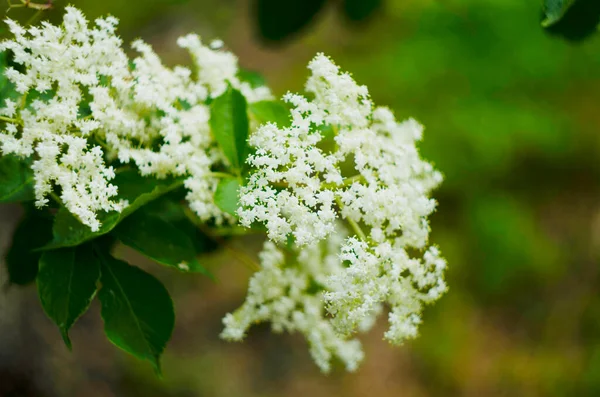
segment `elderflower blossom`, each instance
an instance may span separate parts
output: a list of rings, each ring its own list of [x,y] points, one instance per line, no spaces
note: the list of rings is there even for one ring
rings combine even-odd
[[[289,128],[270,123],[258,127],[248,138],[254,150],[247,160],[252,170],[240,191],[238,215],[241,225],[265,224],[269,238],[261,254],[261,270],[252,277],[244,305],[224,318],[224,339],[241,340],[253,323],[269,321],[274,331],[300,332],[306,337],[314,360],[323,371],[330,371],[332,359],[340,359],[349,371],[356,369],[364,354],[354,334],[370,329],[387,304],[389,327],[384,337],[396,345],[416,336],[423,306],[438,299],[447,290],[443,275],[446,265],[437,248],[428,246],[429,228],[427,219],[436,207],[429,194],[442,180],[441,174],[420,158],[416,145],[422,136],[422,126],[412,119],[398,123],[389,109],[373,105],[366,87],[359,85],[321,53],[308,65],[311,73],[305,87],[313,99],[289,92],[283,99],[292,105]],[[10,51],[19,69],[7,68],[4,74],[22,96],[20,100],[5,99],[0,134],[1,153],[32,158],[37,206],[44,206],[55,189],[66,208],[94,231],[99,230],[98,211],[121,211],[128,203],[118,199],[114,164],[133,164],[142,176],[183,178],[189,206],[204,221],[234,221],[215,205],[214,196],[218,181],[213,171],[229,165],[211,133],[209,103],[232,86],[240,91],[250,103],[272,98],[267,87],[254,87],[238,78],[237,58],[216,41],[206,47],[195,34],[184,36],[176,43],[190,53],[195,68],[166,67],[150,46],[139,39],[131,44],[139,55],[130,61],[116,32],[117,20],[112,17],[96,20],[92,28],[79,10],[68,6],[62,26],[23,27],[10,20],[6,21],[15,38],[0,43],[0,51]]]
[[[221,335],[225,339],[238,341],[242,339],[250,326],[259,322],[270,321],[273,332],[301,332],[308,341],[311,355],[322,371],[326,372],[330,371],[332,358],[336,357],[341,360],[349,371],[354,371],[364,356],[360,342],[354,338],[349,338],[338,333],[326,315],[323,303],[323,288],[331,274],[338,274],[344,269],[337,254],[345,233],[338,228],[339,234],[334,234],[323,244],[317,244],[297,251],[296,261],[291,263],[285,260],[284,252],[268,240],[260,254],[261,270],[254,274],[250,281],[246,300],[240,308],[226,316],[223,321],[225,328]],[[361,331],[367,330],[374,324],[372,315],[361,324]]]
[[[292,105],[291,126],[286,128],[271,123],[260,127],[249,139],[256,152],[248,160],[254,171],[245,187],[241,189],[238,214],[243,225],[249,226],[255,222],[265,223],[270,240],[282,243],[291,236],[298,247],[310,247],[333,235],[337,219],[344,219],[354,232],[336,251],[343,265],[335,271],[330,272],[323,283],[322,303],[332,317],[330,322],[339,337],[347,337],[360,329],[360,324],[379,313],[382,303],[390,307],[389,328],[384,337],[396,345],[416,335],[423,305],[439,298],[446,289],[443,274],[446,264],[435,247],[427,248],[429,229],[427,218],[435,209],[435,201],[428,195],[442,180],[441,174],[419,156],[415,143],[422,138],[422,126],[412,119],[398,123],[389,109],[372,105],[366,86],[359,86],[348,73],[342,73],[330,59],[319,53],[309,65],[311,73],[305,90],[314,95],[312,101],[298,94],[288,94],[283,98]],[[264,313],[260,320],[272,318],[271,313]],[[412,256],[408,253],[422,252],[422,258]]]
[[[34,158],[33,165],[37,206],[44,206],[55,186],[60,188],[60,199],[68,209],[95,232],[101,226],[96,215],[98,211],[119,211],[127,204],[117,199],[117,187],[111,183],[116,171],[105,163],[116,159],[122,163],[134,163],[143,176],[166,177],[184,177],[190,206],[203,221],[214,217],[218,223],[229,216],[219,210],[212,200],[218,180],[211,176],[211,168],[225,161],[211,135],[207,100],[221,94],[229,84],[243,92],[250,102],[271,98],[268,89],[263,87],[255,89],[237,78],[237,58],[230,53],[205,47],[196,35],[188,35],[178,41],[180,46],[189,50],[196,66],[194,71],[184,67],[166,68],[148,44],[138,40],[131,45],[140,55],[131,62],[123,51],[121,39],[116,35],[117,18],[111,17],[96,20],[91,28],[83,14],[73,7],[67,7],[62,26],[54,26],[46,22],[26,29],[10,19],[6,22],[15,38],[0,43],[0,51],[11,51],[23,71],[8,67],[5,74],[23,97],[19,105],[7,98],[0,114],[15,121],[8,121],[0,132],[0,146],[2,153]]]
[[[328,311],[333,317],[332,321],[337,331],[343,334],[350,334],[356,330],[364,318],[379,310],[379,305],[387,302],[391,309],[389,316],[390,328],[384,335],[391,343],[400,344],[406,339],[416,337],[423,304],[432,302],[438,299],[447,288],[442,275],[447,263],[440,257],[437,247],[430,247],[425,253],[422,260],[410,258],[402,247],[394,247],[386,242],[374,247],[354,238],[349,238],[341,248],[340,258],[347,266],[344,271],[329,276],[327,283],[328,289],[324,296]]]

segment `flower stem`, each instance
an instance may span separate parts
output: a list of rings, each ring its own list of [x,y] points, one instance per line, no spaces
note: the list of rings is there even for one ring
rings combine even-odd
[[[359,238],[363,241],[367,241],[367,238],[365,234],[356,221],[348,217],[345,217],[346,220],[351,227]],[[336,197],[336,203],[337,203],[340,210],[340,213],[344,205],[343,204],[341,200],[338,195],[338,197]]]
[[[122,166],[114,169],[114,173],[117,175],[124,172],[128,171],[132,169],[131,165],[127,164],[126,164]]]
[[[27,104],[27,99],[28,91],[21,96],[20,106],[20,110],[24,110]]]
[[[20,120],[7,117],[3,116],[0,116],[0,121],[2,121],[17,124],[22,124]]]
[[[56,203],[62,206],[62,201],[58,195],[52,191],[47,194],[56,202]]]
[[[326,183],[320,186],[324,189],[332,189],[338,187],[344,187],[352,185],[355,182],[360,182],[364,181],[364,177],[360,174],[358,174],[351,177],[345,178],[344,179],[342,183],[343,184],[330,183]]]
[[[21,0],[21,2],[24,7],[42,11],[51,9],[53,5],[52,0],[48,0],[45,4],[34,3],[29,0]]]
[[[39,8],[41,9],[37,9],[37,10],[28,20],[25,24],[24,26],[29,26],[33,24],[40,16],[43,11],[43,9]]]
[[[105,150],[103,151],[109,151],[109,148],[107,144],[101,139],[96,135],[94,137],[94,141],[101,147]]]
[[[263,231],[250,229],[243,227],[235,226],[233,227],[221,227],[213,231],[213,235],[218,236],[224,237],[235,236],[243,236],[261,233],[265,233]]]
[[[26,6],[23,4],[15,4],[10,1],[12,0],[7,0],[8,5],[8,9],[7,12],[11,10],[13,8],[22,8]]]
[[[232,174],[230,174],[223,172],[210,172],[208,175],[215,178],[237,178],[237,176]]]

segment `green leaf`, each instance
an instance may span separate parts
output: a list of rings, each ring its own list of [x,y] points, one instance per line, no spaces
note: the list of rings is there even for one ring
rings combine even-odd
[[[100,277],[100,268],[99,263],[90,245],[85,245],[75,248],[68,248],[46,252],[42,254],[39,264],[39,272],[37,278],[38,293],[44,310],[49,317],[54,321],[59,328],[66,345],[71,349],[71,342],[68,335],[68,331],[78,318],[88,309],[97,289],[97,283]]]
[[[134,169],[118,174],[114,181],[119,190],[119,198],[128,200],[129,204],[122,212],[99,213],[98,217],[102,225],[97,232],[92,232],[88,226],[84,225],[64,207],[60,208],[55,218],[53,229],[53,241],[43,249],[52,249],[75,246],[110,232],[124,219],[138,209],[153,200],[181,186],[182,180],[165,179],[160,180],[140,176]]]
[[[262,37],[271,43],[281,41],[293,35],[309,25],[315,18],[318,13],[324,8],[327,0],[289,0],[285,1],[277,0],[257,0],[256,9],[259,32]]]
[[[5,70],[8,65],[9,67],[9,52],[5,51],[0,53],[0,99],[4,102],[4,99],[9,98],[15,100],[22,96],[15,89],[14,84],[9,81],[5,75]]]
[[[5,70],[7,66],[7,53],[6,51],[4,52],[0,52],[0,93],[4,93],[5,87],[6,89],[8,84],[8,80],[5,76]]]
[[[160,357],[171,336],[174,327],[175,319],[173,304],[166,288],[154,277],[138,268],[103,253],[101,257],[101,288],[98,295],[101,305],[101,314],[104,321],[104,329],[109,340],[118,347],[138,358],[149,360],[160,374]]]
[[[38,272],[38,263],[42,254],[34,250],[44,245],[50,241],[52,237],[52,220],[48,217],[42,216],[40,212],[32,209],[27,212],[15,230],[12,240],[12,244],[7,253],[5,260],[9,277],[9,283],[13,284],[22,285],[28,284],[34,281]]]
[[[178,189],[155,200],[144,206],[143,210],[148,213],[159,217],[171,223],[184,219],[188,219],[184,210],[187,204],[186,195],[187,197],[187,189]]]
[[[291,125],[291,118],[289,109],[285,105],[285,104],[279,101],[259,101],[249,105],[249,109],[252,115],[256,118],[259,123],[263,124],[268,122],[272,122],[276,124],[281,128],[288,127]]]
[[[239,196],[240,181],[236,178],[225,178],[220,180],[214,196],[215,204],[223,211],[237,217],[237,213]]]
[[[29,162],[12,155],[0,156],[0,202],[16,202],[34,200],[34,195],[32,182],[33,180],[33,173],[31,170]]]
[[[192,243],[197,257],[201,254],[211,252],[218,248],[217,243],[212,239],[201,231],[196,225],[190,221],[184,210],[185,205],[181,202],[183,198],[172,197],[178,192],[176,191],[157,199],[144,207],[143,211],[148,214],[158,217],[166,221],[185,234]],[[213,278],[215,277],[196,261],[189,264],[191,272],[199,272]]]
[[[131,215],[117,226],[113,231],[113,235],[124,244],[138,251],[149,258],[163,265],[174,267],[183,271],[200,271],[196,258],[196,252],[193,243],[189,237],[170,223],[157,216],[148,213],[142,210]]]
[[[248,145],[247,141],[249,129],[246,98],[236,89],[229,87],[228,90],[214,100],[211,104],[210,119],[210,125],[214,136],[233,168],[239,172],[245,164],[246,157],[248,153]]]
[[[596,0],[546,0],[544,7],[544,13],[542,25],[549,34],[560,36],[568,40],[575,42],[583,40],[598,32],[598,28],[600,23],[600,1]]]
[[[352,21],[360,22],[365,20],[369,18],[380,8],[382,4],[382,0],[345,0],[343,6],[346,17]]]
[[[544,18],[541,23],[543,27],[547,27],[552,25],[560,20],[565,14],[570,7],[574,4],[576,0],[545,0],[543,10],[544,14]]]
[[[257,72],[252,71],[243,69],[239,69],[237,75],[237,76],[241,81],[249,83],[252,88],[257,88],[266,85],[266,82],[262,75]]]

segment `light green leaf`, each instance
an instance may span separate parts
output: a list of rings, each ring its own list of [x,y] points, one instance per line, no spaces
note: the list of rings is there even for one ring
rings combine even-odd
[[[16,202],[34,200],[33,183],[33,174],[31,170],[29,162],[12,155],[0,156],[0,202]]]
[[[45,217],[33,209],[26,213],[24,217],[17,227],[13,235],[12,242],[5,259],[9,277],[10,284],[24,285],[34,281],[38,272],[38,263],[42,254],[34,250],[48,243],[52,237],[52,221],[49,217]]]
[[[246,82],[253,88],[261,87],[266,85],[265,80],[262,75],[257,72],[243,69],[239,69],[237,75],[237,76],[241,81]]]
[[[149,258],[161,264],[177,268],[183,271],[195,271],[206,272],[197,262],[195,248],[190,238],[183,232],[168,222],[159,217],[142,210],[131,215],[117,226],[112,232],[114,236],[124,244],[138,251]]]
[[[543,27],[548,27],[556,23],[563,17],[570,7],[574,4],[576,0],[544,0],[544,6],[543,10],[544,14],[544,18],[541,23]]]
[[[129,204],[122,212],[99,213],[98,217],[102,225],[98,232],[92,232],[89,227],[83,224],[65,208],[61,207],[56,216],[53,227],[53,241],[43,249],[54,249],[64,247],[76,246],[97,237],[108,233],[130,214],[149,202],[181,186],[183,181],[170,179],[159,180],[140,176],[134,169],[117,175],[114,181],[119,190],[119,198],[128,200]]]
[[[233,168],[239,172],[245,163],[246,157],[248,153],[248,145],[247,141],[249,129],[246,98],[236,89],[229,87],[228,90],[214,100],[211,104],[210,121],[210,125],[214,136]]]
[[[7,53],[5,52],[0,52],[0,93],[4,93],[3,92],[8,82],[7,78],[5,76],[5,71],[7,64]]]
[[[249,109],[252,115],[256,118],[259,123],[263,124],[268,122],[272,122],[276,124],[281,128],[288,127],[291,125],[291,118],[289,109],[285,105],[285,104],[279,101],[261,101],[249,104]]]
[[[59,328],[66,345],[71,349],[71,344],[68,334],[69,329],[75,322],[88,308],[97,290],[96,284],[100,276],[100,267],[91,246],[87,245],[75,248],[69,248],[45,252],[41,256],[37,278],[38,293],[44,310],[49,317],[54,321]]]
[[[0,100],[4,106],[4,100],[9,98],[15,101],[22,96],[15,89],[15,85],[6,78],[5,74],[5,70],[8,65],[8,52],[7,51],[3,52],[0,52]],[[0,35],[2,35],[1,31]]]
[[[234,178],[224,178],[219,181],[214,197],[215,203],[221,210],[234,216],[237,216],[240,183],[238,179]]]
[[[98,295],[101,305],[101,314],[104,321],[104,329],[109,340],[118,347],[138,358],[149,360],[157,371],[160,372],[160,357],[171,336],[174,327],[175,319],[173,304],[166,288],[154,277],[138,268],[107,255],[101,255],[101,288]]]

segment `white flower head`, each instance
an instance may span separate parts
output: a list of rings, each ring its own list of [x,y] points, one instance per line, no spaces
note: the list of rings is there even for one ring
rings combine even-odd
[[[284,98],[294,106],[291,112],[293,124],[285,129],[270,123],[261,127],[250,137],[250,144],[256,148],[256,153],[247,160],[256,170],[241,194],[242,207],[238,213],[242,223],[248,226],[254,222],[266,223],[270,239],[282,241],[292,234],[299,245],[309,244],[322,239],[332,232],[335,219],[339,216],[370,226],[375,241],[400,236],[407,244],[420,248],[426,244],[428,233],[427,216],[435,209],[435,202],[428,197],[429,192],[441,182],[441,175],[420,158],[414,142],[421,136],[421,126],[412,119],[402,123],[396,122],[390,111],[384,108],[373,108],[366,87],[357,85],[348,74],[342,73],[326,56],[318,55],[309,65],[312,74],[306,85],[307,91],[315,95],[312,102],[299,95],[287,94]],[[333,131],[332,150],[322,148],[327,141],[325,126]],[[351,175],[344,169],[352,161]]]
[[[425,250],[422,258],[413,258],[407,252],[424,251],[428,243],[429,227],[427,218],[435,209],[435,201],[428,196],[442,180],[441,174],[420,157],[415,143],[422,138],[422,126],[413,119],[398,123],[389,109],[372,105],[366,86],[361,86],[323,55],[317,55],[309,65],[311,73],[305,88],[313,97],[312,101],[298,94],[288,94],[283,98],[292,105],[290,128],[267,124],[259,128],[249,139],[256,152],[248,160],[254,171],[241,193],[238,215],[245,227],[257,222],[265,224],[269,238],[277,242],[284,242],[291,236],[298,247],[311,247],[335,234],[336,219],[345,220],[354,234],[336,249],[342,264],[322,280],[324,305],[332,317],[331,324],[339,335],[346,337],[372,323],[384,304],[390,307],[390,327],[385,338],[396,344],[416,336],[423,304],[436,300],[447,289],[443,279],[444,261],[435,247]]]
[[[304,335],[309,345],[309,350],[315,362],[323,372],[330,372],[332,359],[336,357],[344,363],[347,370],[354,371],[364,356],[359,340],[342,335],[336,331],[331,321],[327,318],[322,299],[322,284],[328,275],[341,271],[341,263],[336,253],[342,240],[336,237],[331,237],[325,246],[317,245],[300,250],[295,262],[286,263],[284,253],[271,242],[267,241],[260,255],[261,263],[261,270],[253,275],[250,281],[246,300],[243,305],[234,312],[226,315],[223,321],[225,328],[221,335],[226,340],[241,340],[252,324],[269,321],[274,332],[298,332]]]
[[[131,45],[140,55],[130,62],[116,33],[117,19],[112,17],[96,20],[94,26],[90,26],[82,13],[74,7],[67,7],[61,27],[45,23],[38,27],[25,28],[8,19],[7,23],[14,37],[0,43],[0,51],[11,51],[15,63],[22,65],[22,72],[8,68],[4,74],[29,101],[16,102],[6,99],[0,114],[16,121],[5,123],[0,132],[0,148],[3,154],[14,154],[24,157],[36,156],[33,165],[37,203],[40,207],[48,202],[47,196],[57,187],[64,206],[95,232],[101,226],[97,216],[98,211],[120,211],[125,203],[117,199],[118,189],[111,182],[116,173],[106,162],[134,163],[143,177],[184,177],[190,206],[202,220],[214,219],[217,223],[233,219],[214,204],[213,197],[218,181],[210,175],[212,168],[223,164],[223,158],[210,132],[208,98],[220,95],[229,84],[243,92],[251,101],[269,98],[271,93],[264,87],[255,89],[237,79],[237,60],[233,54],[203,45],[197,36],[191,35],[180,39],[179,43],[190,51],[195,63],[194,71],[180,66],[167,68],[150,46],[139,39]]]
[[[127,64],[119,38],[112,33],[116,20],[112,18],[97,21],[95,27],[90,29],[82,12],[67,6],[62,28],[44,23],[41,28],[33,27],[26,29],[11,20],[6,21],[15,39],[0,43],[0,50],[13,52],[15,62],[24,66],[22,73],[10,68],[5,74],[21,94],[32,93],[40,98],[33,100],[29,109],[16,109],[16,103],[8,101],[2,114],[19,117],[22,126],[8,122],[4,130],[0,132],[0,143],[3,154],[13,153],[20,156],[37,156],[33,163],[37,203],[40,207],[48,202],[47,196],[56,184],[60,188],[61,199],[67,208],[95,232],[100,226],[96,216],[97,211],[120,211],[125,203],[114,199],[117,194],[117,188],[109,182],[116,176],[111,167],[106,167],[102,149],[97,144],[89,142],[86,137],[100,125],[94,121],[81,119],[79,105],[87,87],[98,85],[100,76],[121,81],[127,73]]]
[[[332,321],[337,331],[344,335],[350,334],[359,329],[364,319],[380,311],[380,306],[385,303],[392,309],[389,316],[390,327],[385,336],[391,343],[400,344],[406,339],[416,337],[423,304],[435,301],[446,291],[446,285],[442,277],[446,266],[445,261],[439,257],[439,251],[434,246],[425,252],[423,259],[410,258],[401,246],[392,246],[387,242],[371,247],[366,243],[350,237],[341,248],[341,259],[345,265],[345,270],[329,276],[327,283],[327,290],[324,295],[327,310],[333,317]]]

